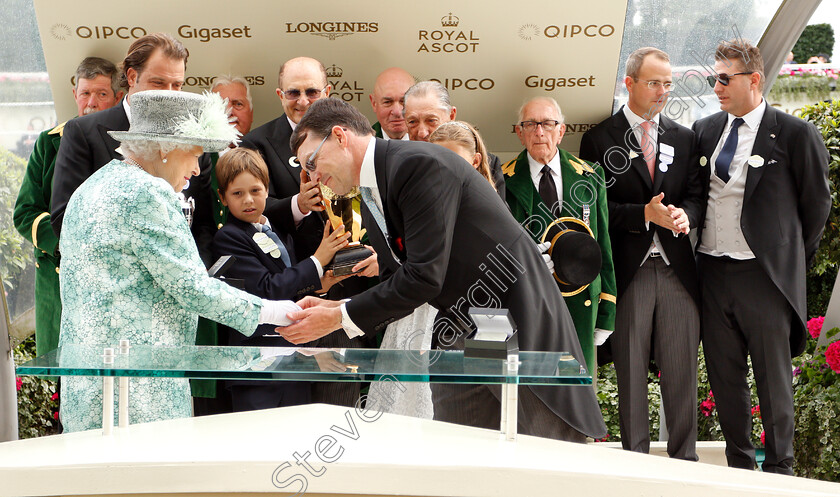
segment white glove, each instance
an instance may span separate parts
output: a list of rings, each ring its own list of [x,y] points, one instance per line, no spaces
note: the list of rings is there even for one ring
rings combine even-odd
[[[598,329],[594,329],[594,342],[595,346],[600,346],[604,344],[606,340],[613,332],[608,330]]]
[[[259,320],[259,324],[271,324],[277,326],[287,326],[293,323],[287,316],[288,313],[303,310],[297,304],[289,300],[282,300],[278,301],[263,299]]]
[[[536,245],[550,273],[554,271],[554,263],[550,256],[547,252],[551,245],[550,242],[547,242]]]

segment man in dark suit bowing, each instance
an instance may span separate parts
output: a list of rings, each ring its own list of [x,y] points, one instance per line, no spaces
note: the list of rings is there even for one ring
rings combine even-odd
[[[661,388],[669,436],[667,451],[670,457],[696,461],[697,418],[696,413],[697,355],[699,340],[699,292],[694,255],[688,233],[691,227],[697,228],[702,221],[704,202],[693,132],[660,114],[673,83],[668,54],[655,48],[645,47],[635,51],[628,57],[624,82],[629,94],[628,104],[582,137],[580,154],[583,159],[600,162],[606,173],[610,233],[618,291],[618,301],[615,330],[611,342],[618,382],[621,439],[623,449],[647,453],[650,445],[647,387],[648,365],[652,355],[661,371]]]
[[[694,123],[708,200],[698,251],[702,294],[703,343],[711,386],[715,396],[721,427],[727,443],[726,453],[729,466],[752,469],[755,464],[754,448],[750,440],[751,416],[749,387],[747,383],[747,353],[752,361],[766,436],[764,472],[792,474],[794,431],[791,358],[805,349],[806,298],[805,268],[816,252],[831,205],[828,183],[828,154],[820,134],[814,125],[768,106],[762,95],[765,68],[758,49],[742,39],[720,43],[715,54],[714,75],[709,78],[723,111]]]
[[[375,139],[367,119],[350,105],[333,99],[314,103],[293,134],[292,147],[314,177],[341,195],[358,186],[364,201],[363,217],[380,260],[393,259],[398,268],[378,285],[344,302],[331,302],[309,297],[300,302],[304,309],[288,316],[299,321],[280,332],[293,343],[303,343],[343,328],[349,337],[372,334],[426,302],[439,309],[434,340],[442,346],[457,344],[471,324],[466,312],[469,306],[508,308],[518,326],[521,350],[569,351],[582,362],[582,353],[569,312],[531,237],[513,218],[496,192],[465,160],[446,149],[422,143]],[[586,436],[601,437],[606,431],[593,389],[573,387],[530,387],[520,389],[519,424],[522,433],[583,442]],[[466,385],[452,395],[435,389],[435,419],[498,429],[500,401],[486,385]],[[491,264],[495,267],[493,279],[485,273]]]

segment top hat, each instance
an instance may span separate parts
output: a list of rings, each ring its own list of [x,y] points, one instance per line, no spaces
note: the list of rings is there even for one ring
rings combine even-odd
[[[200,146],[206,152],[220,152],[236,141],[239,135],[234,126],[230,124],[225,102],[218,94],[206,92],[201,95],[179,91],[163,90],[149,90],[136,93],[130,96],[131,122],[129,131],[107,131],[116,141],[139,140],[174,143]]]
[[[601,251],[592,231],[586,223],[574,217],[561,217],[552,222],[548,227],[542,237],[541,242],[551,242],[548,252],[554,264],[554,270],[553,275],[564,297],[576,295],[585,289],[600,273],[602,262],[602,256]]]

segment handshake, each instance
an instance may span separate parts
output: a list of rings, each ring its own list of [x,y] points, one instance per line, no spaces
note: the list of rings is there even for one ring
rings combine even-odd
[[[295,303],[289,300],[271,300],[263,299],[263,305],[261,309],[259,320],[261,324],[271,324],[277,326],[284,327],[290,325],[294,322],[288,316],[289,313],[301,311],[303,309]]]

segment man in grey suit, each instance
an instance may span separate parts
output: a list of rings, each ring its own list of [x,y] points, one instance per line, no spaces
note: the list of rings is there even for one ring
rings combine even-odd
[[[816,253],[831,205],[828,183],[828,153],[816,126],[768,106],[762,96],[764,66],[758,49],[743,40],[720,43],[715,54],[714,76],[709,77],[723,111],[694,123],[708,202],[698,250],[702,295],[702,333],[710,383],[716,400],[721,427],[727,443],[726,453],[729,466],[751,469],[755,466],[754,448],[750,440],[751,422],[749,387],[746,380],[748,353],[755,375],[766,441],[763,471],[792,475],[794,431],[791,358],[803,351],[805,343],[806,303],[805,269]]]
[[[606,173],[610,232],[618,291],[615,332],[611,339],[619,390],[619,416],[623,449],[647,453],[650,445],[647,385],[649,360],[653,357],[661,371],[661,389],[669,435],[667,451],[670,457],[696,461],[697,418],[696,413],[697,356],[699,341],[699,292],[694,255],[688,232],[702,222],[704,202],[693,132],[660,114],[672,85],[671,67],[667,53],[652,47],[635,50],[628,58],[624,82],[630,95],[627,105],[584,135],[581,144],[580,157],[601,163]]]
[[[423,143],[376,139],[366,118],[348,104],[331,98],[314,103],[293,134],[292,148],[313,176],[341,195],[358,186],[363,199],[363,219],[379,258],[396,260],[396,270],[377,285],[345,302],[331,302],[310,297],[299,302],[304,310],[288,315],[298,323],[278,331],[292,343],[304,343],[343,328],[349,337],[374,333],[427,302],[439,310],[433,339],[443,347],[455,347],[471,324],[466,314],[468,306],[508,308],[519,329],[519,343],[521,350],[568,351],[581,361],[583,356],[571,318],[558,288],[529,234],[516,222],[492,187],[461,157],[443,148]],[[598,439],[607,433],[593,389],[577,387],[530,387],[520,389],[519,428],[522,433],[583,442],[587,435]],[[468,385],[454,392],[435,392],[435,419],[498,429],[500,401],[486,385]],[[497,278],[486,275],[490,265]]]

